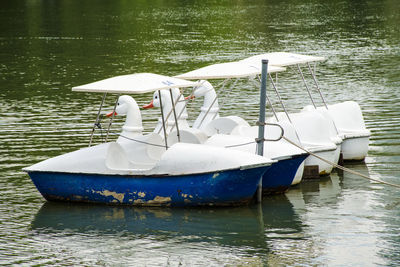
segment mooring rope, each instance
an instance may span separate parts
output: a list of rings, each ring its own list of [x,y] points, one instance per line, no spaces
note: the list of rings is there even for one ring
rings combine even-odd
[[[293,142],[289,139],[284,136],[282,138],[291,144],[299,148],[313,156],[337,168],[342,170],[359,176],[368,180],[374,181],[378,183],[384,184],[395,187],[400,188],[400,185],[396,184],[394,184],[377,179],[373,178],[353,170],[346,168],[335,163],[325,159],[306,149]]]
[[[244,143],[232,145],[224,146],[226,148],[236,147],[243,146],[251,144],[256,143],[255,141],[251,141],[251,142]]]
[[[358,172],[339,165],[335,163],[323,158],[308,150],[292,141],[284,136],[282,136],[282,139],[286,140],[286,141],[300,149],[317,158],[337,168],[361,177],[365,179],[373,181],[379,183],[384,184],[398,188],[400,188],[400,185],[387,182],[378,179],[372,178],[368,176]],[[163,145],[155,144],[144,141],[139,140],[132,138],[127,137],[117,133],[110,132],[110,134],[115,135],[117,135],[128,140],[134,141],[136,142],[145,144],[158,147],[165,147],[165,145]],[[233,145],[225,146],[225,148],[235,147],[247,145],[254,143],[256,142],[254,141],[251,142]]]
[[[110,133],[110,134],[115,135],[117,135],[128,140],[144,144],[150,145],[152,146],[161,147],[165,148],[165,144],[163,145],[162,145],[151,143],[144,141],[139,140],[125,136],[117,133],[111,132]]]

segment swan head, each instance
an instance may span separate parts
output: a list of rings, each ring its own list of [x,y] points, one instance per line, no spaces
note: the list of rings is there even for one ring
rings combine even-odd
[[[125,125],[122,127],[123,131],[122,134],[126,137],[133,137],[137,135],[141,135],[143,131],[141,114],[138,106],[135,100],[131,96],[125,95],[121,95],[118,99],[116,107],[115,112],[111,112],[106,115],[108,117],[118,115],[126,115]]]
[[[115,115],[127,115],[132,106],[137,106],[137,104],[135,100],[130,96],[126,95],[123,95],[118,98],[118,99],[114,114]],[[105,116],[109,117],[113,115],[113,112],[109,113]]]
[[[150,103],[146,105],[142,106],[145,109],[156,107],[160,107],[160,95],[161,93],[161,101],[163,105],[164,106],[171,102],[170,98],[170,94],[168,90],[162,90],[154,92],[153,97]],[[160,94],[159,93],[160,91]]]
[[[150,103],[141,107],[145,109],[156,107],[160,107],[160,94],[161,96],[161,100],[163,107],[163,109],[171,109],[172,107],[171,95],[168,89],[165,89],[154,92],[153,97]],[[174,101],[180,96],[180,92],[179,88],[171,88]]]
[[[205,96],[208,92],[213,91],[215,91],[213,85],[212,87],[211,83],[205,80],[200,80],[201,85],[196,88],[193,93],[193,96],[196,98]]]

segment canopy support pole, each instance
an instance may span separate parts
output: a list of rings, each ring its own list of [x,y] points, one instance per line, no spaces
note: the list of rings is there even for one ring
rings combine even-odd
[[[311,63],[307,63],[310,74],[311,74],[314,81],[316,87],[324,104],[325,108],[328,109],[328,107],[324,97],[317,82],[316,76],[315,75],[315,71],[312,71],[310,64]]]
[[[168,120],[172,113],[172,111],[176,106],[178,104],[180,97],[181,99],[182,93],[180,93],[178,97],[175,100],[175,101],[176,102],[172,101],[172,108],[168,113],[166,117],[165,118],[167,128],[168,126]],[[170,132],[172,132],[174,130],[175,124],[174,125],[173,124]],[[157,133],[160,134],[161,130],[161,128],[160,129]],[[179,114],[178,118],[182,117]],[[175,105],[173,104],[175,103]]]
[[[270,100],[268,96],[266,96],[266,98],[272,110],[274,116],[277,121],[279,121],[278,117],[277,116],[276,112],[273,106],[271,101]]]
[[[161,90],[158,90],[159,99],[160,105],[161,114],[162,118],[162,122],[164,135],[164,138],[166,150],[168,149],[167,138],[166,128],[164,119],[164,115],[162,101],[161,94]]]
[[[264,144],[265,122],[266,100],[267,71],[268,67],[268,60],[262,60],[262,70],[261,77],[260,96],[259,115],[259,119],[258,138],[256,139],[257,145],[257,154],[263,157],[264,153]],[[261,178],[257,188],[257,201],[258,203],[262,202],[262,176]]]
[[[227,90],[228,90],[228,93],[231,93],[233,89],[236,85],[239,80],[239,78],[238,78],[232,83],[234,84],[231,84]],[[223,107],[227,98],[226,96],[225,98],[223,98],[220,104],[219,105],[219,106]],[[214,120],[218,114],[219,113],[215,113],[212,118],[211,120]],[[221,94],[224,89],[225,91],[225,84],[224,84],[221,90]],[[228,82],[230,79],[225,80]],[[218,98],[218,96],[215,97]],[[207,113],[209,112],[208,110]]]
[[[172,108],[167,115],[165,119],[166,121],[166,125],[168,128],[168,120],[173,111],[174,108],[175,110],[177,103],[178,105],[179,100],[183,94],[181,92],[178,97],[175,99],[175,103],[173,100],[172,103]],[[183,112],[184,108],[183,108],[181,112],[178,116],[178,120],[180,118]],[[174,126],[173,124],[170,132],[172,132],[175,126],[175,123]],[[160,134],[161,130],[161,127],[157,133]]]
[[[200,122],[198,127],[200,128],[200,127],[204,121],[211,109],[217,100],[218,99],[218,95],[216,95],[211,104],[208,108],[205,114]],[[225,79],[222,84],[221,92],[223,91],[227,83],[230,79]],[[217,114],[216,112],[211,120],[214,120],[217,115]]]
[[[118,101],[120,94],[118,94],[117,97],[117,99],[114,105],[114,106],[111,118],[110,119],[110,120],[107,131],[106,136],[105,142],[107,142],[111,126],[112,125],[115,114],[116,107],[118,103]]]
[[[101,110],[105,100],[107,93],[104,93],[99,109],[97,115],[96,120],[93,126],[90,138],[89,147],[91,147],[92,142],[95,129],[96,126],[99,125],[100,115]]]
[[[178,142],[180,142],[180,134],[178,124],[178,119],[176,114],[175,105],[172,92],[172,89],[169,89],[171,99],[172,103],[172,110],[174,115],[175,121],[175,126],[176,126]],[[179,95],[178,99],[179,101],[179,97],[180,97]]]
[[[277,89],[277,87],[272,78],[270,74],[269,74],[272,85],[279,100],[279,102],[280,102],[283,109],[290,123],[292,123],[292,122],[285,106],[283,102]],[[276,119],[278,120],[276,121],[279,121],[277,117],[276,116],[275,114]]]
[[[312,103],[314,107],[315,109],[316,107],[316,106],[312,97],[310,90],[306,81],[302,72],[299,64],[297,64],[298,71],[300,75],[301,76],[306,88]]]
[[[316,70],[315,68],[316,64],[314,64],[314,72],[311,68],[310,64],[308,63],[307,62],[309,70],[311,75],[312,75],[315,85],[319,93],[324,105],[327,111],[329,109],[324,97],[317,82],[317,80],[315,74]],[[336,125],[335,121],[332,121],[335,128],[337,134],[339,134],[339,132]]]
[[[183,113],[186,108],[188,103],[191,100],[189,100],[192,95],[193,97],[194,89],[196,88],[193,88],[191,93],[188,99],[182,100],[185,102],[183,108],[181,109],[179,114],[178,115],[178,119],[180,119]],[[176,101],[175,105],[175,107],[178,102],[180,98],[183,94],[181,93],[179,97]],[[173,125],[171,129],[171,131],[174,129],[175,125]]]

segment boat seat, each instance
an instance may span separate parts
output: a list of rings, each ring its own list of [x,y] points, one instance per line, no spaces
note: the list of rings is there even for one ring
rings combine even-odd
[[[226,117],[220,117],[208,123],[203,129],[207,136],[211,136],[215,134],[231,134],[234,128],[240,125],[246,126],[250,127],[250,125],[243,119],[237,116],[228,116]]]
[[[334,144],[331,139],[329,131],[329,122],[322,115],[317,112],[313,111],[304,111],[299,113],[291,113],[290,116],[293,125],[295,129],[302,144],[309,143],[319,143],[323,144],[328,143]],[[286,114],[282,112],[276,113],[276,114],[279,119],[279,122],[288,121]],[[276,118],[271,118],[267,121],[272,122],[276,122]]]
[[[208,137],[207,136],[202,130],[198,129],[188,128],[184,128],[186,129],[181,129],[179,130],[180,136],[180,142],[184,143],[201,144],[205,143]],[[178,143],[177,131],[175,129],[174,131],[170,133],[167,139],[168,146],[170,146],[176,143]]]
[[[158,162],[162,155],[165,151],[164,143],[160,135],[155,133],[151,133],[144,136],[143,135],[135,137],[138,142],[130,140],[126,140],[117,142],[112,142],[109,147],[107,151],[106,158],[106,166],[111,169],[150,169]]]
[[[328,112],[332,117],[339,131],[343,132],[347,132],[356,131],[354,132],[362,131],[367,131],[365,124],[362,113],[361,109],[358,103],[354,101],[347,101],[331,105],[328,105]]]
[[[126,152],[119,143],[115,142],[111,142],[113,143],[110,143],[107,151],[105,163],[107,168],[114,170],[121,170],[144,169],[151,169],[154,165],[155,164],[147,163],[137,163],[130,161],[128,156]]]

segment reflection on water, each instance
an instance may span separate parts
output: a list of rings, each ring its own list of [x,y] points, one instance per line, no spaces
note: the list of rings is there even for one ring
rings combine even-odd
[[[274,229],[289,229],[293,232],[301,232],[301,224],[294,211],[291,202],[283,195],[279,195],[264,200],[262,205],[221,209],[179,209],[157,208],[141,208],[95,205],[87,205],[50,202],[44,203],[37,213],[32,223],[32,229],[66,230],[67,229],[82,232],[94,230],[105,233],[125,231],[135,234],[142,234],[147,235],[157,231],[175,233],[184,236],[194,235],[199,236],[219,236],[222,241],[224,234],[229,233],[240,236],[239,240],[227,240],[226,243],[242,242],[256,240],[262,236],[263,228]],[[254,242],[253,247],[257,247],[258,242]]]
[[[395,201],[390,207],[396,206],[396,210],[387,211],[382,201],[386,198],[392,201],[400,194],[394,190],[349,173],[335,170],[330,176],[319,181],[309,180],[301,184],[298,188],[290,190],[286,195],[293,206],[295,211],[303,215],[302,220],[308,231],[313,233],[313,249],[318,248],[320,253],[318,257],[324,264],[333,265],[348,265],[350,261],[360,266],[377,265],[385,265],[390,263],[381,255],[387,253],[386,249],[381,249],[377,244],[391,243],[396,245],[390,249],[398,253],[399,251],[398,236],[393,228],[388,231],[387,218],[395,219],[399,214],[399,202]],[[365,175],[370,175],[367,165],[363,163],[349,164],[345,166]],[[398,257],[394,256],[394,262],[398,261]]]
[[[159,236],[163,238],[189,238],[196,242],[202,242],[210,240],[230,246],[232,245],[257,247],[262,236],[263,225],[261,215],[257,209],[249,208],[215,209],[179,209],[157,208],[141,208],[83,205],[78,205],[59,203],[45,203],[37,213],[32,223],[32,229],[42,232],[63,231],[75,231],[79,233],[115,234],[121,232],[134,236]]]
[[[200,251],[207,250],[211,258],[216,256],[217,263],[221,255],[238,248],[243,255],[235,255],[236,260],[248,261],[247,257],[255,257],[255,262],[274,261],[278,259],[270,252],[269,246],[287,240],[287,242],[297,242],[304,239],[302,235],[302,224],[294,210],[292,205],[285,196],[278,196],[264,201],[262,205],[246,207],[218,209],[174,209],[119,207],[96,205],[77,205],[62,203],[45,203],[36,214],[31,224],[31,233],[35,239],[48,239],[53,240],[57,236],[57,245],[60,239],[68,239],[72,235],[84,236],[85,240],[80,241],[74,240],[71,246],[85,246],[86,238],[88,236],[97,242],[104,243],[103,236],[114,236],[122,246],[127,243],[145,243],[147,248],[150,244],[158,243],[157,249],[149,248],[146,254],[153,253],[160,249],[168,254],[168,250],[173,248],[181,250],[182,243],[189,243],[189,250],[195,245]],[[199,256],[198,252],[189,256],[178,253],[185,264],[189,264],[192,256],[197,261]],[[165,256],[159,255],[158,259],[152,259],[161,264],[167,260]],[[89,259],[95,255],[84,255]],[[210,259],[211,264],[215,260]],[[293,263],[296,259],[290,259]],[[137,263],[144,259],[140,258]]]

